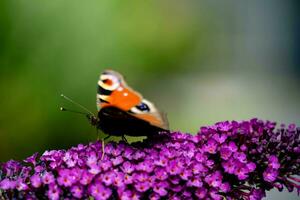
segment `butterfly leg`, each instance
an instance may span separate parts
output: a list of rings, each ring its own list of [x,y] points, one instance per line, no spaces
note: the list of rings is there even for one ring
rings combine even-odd
[[[99,130],[100,129],[96,128],[97,140],[98,142],[99,140]]]
[[[104,141],[111,137],[111,135],[109,135],[107,136],[102,140]]]
[[[102,153],[101,160],[103,160],[105,152],[105,143],[103,139],[102,142]]]
[[[101,160],[103,160],[105,153],[105,140],[109,138],[111,136],[109,135],[105,137],[102,141],[102,153]]]
[[[105,149],[105,144],[104,140],[109,137],[104,137],[106,138],[102,139],[102,153],[101,160],[103,160],[105,152],[104,153]],[[97,141],[101,140],[100,139],[99,132],[100,132],[98,128],[96,130],[97,137]]]
[[[122,139],[125,143],[129,144],[125,136],[126,135],[122,135]]]

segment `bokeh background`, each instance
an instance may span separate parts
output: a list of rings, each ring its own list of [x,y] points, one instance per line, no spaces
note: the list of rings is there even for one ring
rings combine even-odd
[[[166,0],[142,1],[107,1],[53,0],[49,1],[31,0],[0,0],[0,162],[10,159],[22,159],[36,152],[42,152],[48,149],[68,148],[79,143],[86,143],[96,139],[96,133],[83,116],[59,111],[61,104],[72,109],[74,106],[62,100],[59,94],[63,93],[95,112],[96,83],[99,75],[104,69],[109,68],[119,71],[126,77],[128,83],[168,114],[171,129],[192,133],[196,133],[200,126],[214,123],[223,120],[241,120],[255,117],[300,125],[300,11],[300,4],[298,0],[283,1],[277,0],[255,0],[235,1],[199,0],[177,1]],[[274,190],[267,199],[298,199],[295,194],[279,194]]]

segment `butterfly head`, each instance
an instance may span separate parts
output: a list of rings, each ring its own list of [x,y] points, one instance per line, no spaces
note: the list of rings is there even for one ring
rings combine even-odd
[[[111,70],[105,70],[100,76],[98,81],[97,104],[98,110],[105,107],[110,106],[114,106],[119,108],[125,111],[127,111],[131,108],[139,103],[142,99],[141,95],[130,88],[125,81],[122,75],[119,73],[115,71]]]
[[[98,124],[99,120],[98,118],[93,115],[87,114],[86,116],[89,121],[90,122],[92,126],[96,126]]]

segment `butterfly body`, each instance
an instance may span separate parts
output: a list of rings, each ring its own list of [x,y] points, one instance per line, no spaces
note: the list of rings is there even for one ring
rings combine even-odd
[[[168,124],[166,119],[156,108],[151,102],[143,98],[142,95],[130,88],[125,81],[122,75],[117,72],[110,70],[106,70],[101,74],[98,82],[97,101],[98,113],[97,117],[88,116],[91,123],[106,134],[116,136],[122,136],[126,135],[133,136],[146,136],[150,137],[159,135],[162,132],[168,132]]]

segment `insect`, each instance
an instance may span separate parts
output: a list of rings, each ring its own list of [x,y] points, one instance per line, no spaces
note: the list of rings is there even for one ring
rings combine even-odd
[[[149,101],[143,98],[141,94],[129,87],[121,74],[112,70],[106,70],[100,75],[97,86],[97,96],[96,94],[98,113],[97,117],[88,114],[88,118],[91,123],[106,134],[116,136],[121,136],[125,139],[124,135],[135,136],[146,136],[151,137],[168,130],[168,125],[167,118]]]
[[[79,106],[88,112],[87,117],[91,124],[108,135],[108,136],[121,136],[126,141],[125,135],[132,136],[142,136],[153,137],[157,136],[162,132],[168,132],[168,122],[166,116],[160,112],[158,110],[151,102],[143,98],[141,94],[129,87],[121,74],[112,70],[105,70],[100,76],[98,81],[97,88],[96,102],[98,110],[98,112],[96,116],[85,108],[67,97],[63,95],[63,97]],[[66,110],[65,108],[61,108],[61,110]]]

